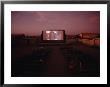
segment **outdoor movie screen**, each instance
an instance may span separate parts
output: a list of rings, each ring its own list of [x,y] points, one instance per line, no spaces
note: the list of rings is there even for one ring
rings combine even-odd
[[[47,31],[43,31],[43,40],[64,40],[64,30],[45,30]]]

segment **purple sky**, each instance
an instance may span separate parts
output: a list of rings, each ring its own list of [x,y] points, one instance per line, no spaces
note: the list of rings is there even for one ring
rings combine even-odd
[[[90,32],[99,33],[100,31],[100,12],[96,11],[12,11],[11,16],[12,32],[12,34],[18,34],[35,35],[40,35],[43,29],[44,30],[65,30],[66,34],[71,34],[69,35],[76,34],[83,32]]]

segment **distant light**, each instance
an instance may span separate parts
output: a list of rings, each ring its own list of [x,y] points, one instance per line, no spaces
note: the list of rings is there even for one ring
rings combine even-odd
[[[50,31],[46,31],[46,33],[50,33]]]
[[[57,40],[59,39],[55,39],[53,40]]]
[[[54,33],[57,33],[57,31],[54,31]]]

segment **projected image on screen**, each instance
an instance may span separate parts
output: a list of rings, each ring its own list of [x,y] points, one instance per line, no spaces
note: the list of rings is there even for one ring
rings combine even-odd
[[[64,32],[62,31],[43,31],[43,40],[64,40]]]

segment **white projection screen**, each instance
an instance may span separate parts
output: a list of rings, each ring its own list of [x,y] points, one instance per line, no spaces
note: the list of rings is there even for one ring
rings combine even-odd
[[[64,40],[64,30],[45,30],[47,31],[43,31],[42,36],[44,41],[45,40],[51,41],[52,39],[52,41],[57,40],[55,41],[60,40],[58,41]]]

